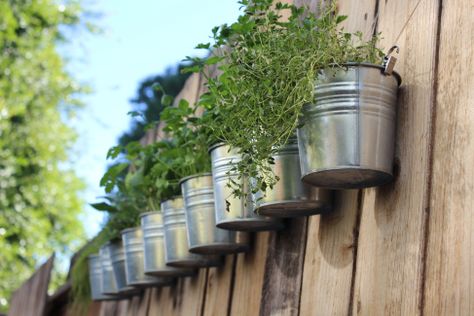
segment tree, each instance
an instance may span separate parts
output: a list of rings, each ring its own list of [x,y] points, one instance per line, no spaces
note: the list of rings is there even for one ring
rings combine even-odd
[[[1,251],[0,268],[0,310],[6,309],[6,301],[14,290],[32,273],[39,262],[55,251],[70,252],[83,237],[83,228],[78,219],[83,203],[78,194],[83,187],[82,183],[67,165],[68,152],[76,137],[75,133],[64,123],[81,106],[76,97],[82,90],[65,70],[64,62],[57,50],[58,42],[63,40],[61,28],[80,24],[80,7],[78,3],[70,1],[60,5],[54,0],[9,0],[0,2],[0,108],[0,247]]]
[[[159,121],[160,115],[165,106],[162,104],[163,90],[167,92],[168,95],[175,96],[180,92],[183,87],[184,83],[189,76],[189,73],[184,75],[181,71],[185,66],[181,64],[176,67],[169,67],[163,74],[152,76],[143,80],[138,87],[135,97],[130,100],[132,104],[132,111],[140,112],[142,116],[142,120],[132,120],[130,130],[121,135],[119,139],[119,143],[121,146],[125,146],[131,142],[140,140],[145,134],[145,129],[148,122],[155,122]],[[157,84],[164,88],[162,89],[156,89]]]

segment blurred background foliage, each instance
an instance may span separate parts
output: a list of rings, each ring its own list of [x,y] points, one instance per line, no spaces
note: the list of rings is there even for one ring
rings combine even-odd
[[[84,206],[80,196],[83,185],[68,164],[68,155],[77,135],[67,124],[81,106],[78,97],[87,90],[80,85],[66,72],[64,59],[57,53],[58,45],[65,41],[60,29],[84,26],[80,4],[74,1],[58,2],[54,0],[1,0],[0,5],[0,249],[0,310],[5,310],[12,291],[33,273],[36,267],[55,251],[61,254],[70,254],[84,238],[83,227],[78,218]],[[60,284],[63,280],[57,269],[52,284]]]

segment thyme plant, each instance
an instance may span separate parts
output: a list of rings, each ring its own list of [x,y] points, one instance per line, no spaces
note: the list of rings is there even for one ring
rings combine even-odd
[[[286,143],[300,124],[300,117],[303,105],[314,102],[314,91],[318,76],[318,71],[330,67],[342,67],[349,62],[364,62],[382,64],[384,53],[376,47],[379,36],[374,36],[365,42],[362,32],[351,33],[344,31],[340,24],[348,17],[337,14],[334,1],[321,9],[319,16],[303,7],[279,3],[273,6],[271,0],[240,0],[245,12],[234,24],[217,27],[213,29],[214,44],[199,44],[198,48],[213,50],[213,56],[207,60],[187,57],[194,63],[187,71],[199,71],[206,75],[208,92],[201,98],[199,105],[204,107],[215,119],[209,120],[208,127],[216,138],[239,150],[243,159],[230,171],[249,176],[255,180],[251,188],[252,192],[263,191],[272,186],[278,181],[270,166],[273,162],[272,155]],[[216,79],[207,75],[207,68],[213,64],[217,64],[221,73]],[[240,188],[240,179],[228,184],[234,188],[234,195],[246,195]],[[286,22],[281,19],[283,11],[290,11],[290,16]]]

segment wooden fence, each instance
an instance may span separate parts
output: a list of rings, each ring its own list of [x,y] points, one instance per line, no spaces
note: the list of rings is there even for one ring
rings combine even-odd
[[[228,256],[224,267],[202,269],[196,277],[180,279],[176,286],[150,289],[132,299],[116,302],[93,303],[88,315],[348,315],[468,315],[474,313],[474,277],[471,273],[474,262],[474,176],[474,4],[471,0],[339,0],[339,11],[350,16],[345,26],[348,31],[360,30],[367,34],[383,32],[383,47],[399,44],[401,50],[396,68],[402,77],[398,108],[396,155],[396,178],[393,183],[379,188],[337,192],[335,212],[329,215],[289,220],[286,229],[280,232],[254,234],[250,253]],[[202,91],[202,77],[193,74],[180,95],[193,103]],[[317,1],[299,0],[297,4],[304,4],[316,9]]]

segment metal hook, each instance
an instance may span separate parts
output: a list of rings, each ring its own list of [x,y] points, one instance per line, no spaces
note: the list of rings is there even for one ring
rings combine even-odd
[[[387,53],[384,58],[384,65],[383,63],[384,70],[384,74],[389,75],[391,75],[393,71],[393,69],[397,60],[397,58],[391,55],[395,50],[398,55],[400,49],[399,48],[397,45],[395,45],[391,47]]]

